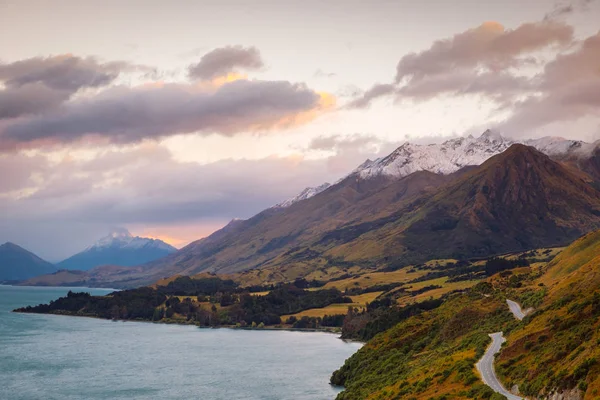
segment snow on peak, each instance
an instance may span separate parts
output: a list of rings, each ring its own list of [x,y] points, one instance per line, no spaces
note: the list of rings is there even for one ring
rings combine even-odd
[[[316,187],[309,187],[304,189],[301,193],[296,196],[278,204],[272,208],[285,208],[290,206],[295,203],[312,197],[322,192],[331,186],[328,182]]]
[[[441,174],[449,174],[469,165],[480,165],[489,158],[503,152],[513,144],[519,143],[531,146],[546,154],[554,156],[570,153],[586,144],[580,141],[569,140],[557,137],[546,137],[538,139],[522,140],[515,140],[503,137],[499,132],[487,129],[483,134],[476,138],[471,135],[448,140],[440,144],[419,145],[406,142],[387,156],[373,161],[368,160],[353,171],[350,175],[356,175],[364,179],[381,175],[401,177],[423,170]]]
[[[109,234],[99,240],[91,246],[85,249],[85,251],[96,249],[111,248],[118,248],[135,249],[142,248],[147,246],[165,250],[175,250],[175,248],[161,240],[136,236],[133,236],[126,228],[112,228]]]

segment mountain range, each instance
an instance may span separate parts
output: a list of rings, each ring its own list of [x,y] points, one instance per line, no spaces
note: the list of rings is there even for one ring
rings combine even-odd
[[[116,228],[107,236],[102,238],[81,252],[74,255],[58,263],[57,267],[61,269],[78,270],[89,270],[97,266],[108,265],[124,266],[126,267],[138,265],[163,257],[176,251],[177,249],[161,240],[136,236],[132,236],[130,232],[123,228]]]
[[[267,209],[246,220],[234,220],[222,229],[167,256],[115,275],[103,274],[102,279],[112,286],[140,286],[174,274],[193,275],[201,272],[236,273],[258,269],[264,272],[265,279],[294,279],[316,270],[326,272],[333,268],[381,268],[394,269],[435,258],[471,258],[541,247],[567,244],[582,234],[600,227],[600,193],[597,189],[598,163],[594,144],[555,138],[543,138],[521,144],[487,130],[478,138],[469,137],[450,140],[438,145],[402,145],[388,156],[374,161],[367,161],[338,182],[303,192],[300,197]]]
[[[39,275],[52,273],[56,271],[56,267],[50,263],[40,258],[34,254],[15,244],[8,242],[0,246],[0,281],[17,281],[31,278]]]

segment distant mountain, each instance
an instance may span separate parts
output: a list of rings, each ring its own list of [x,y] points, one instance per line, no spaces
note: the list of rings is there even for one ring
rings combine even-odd
[[[89,270],[95,267],[105,265],[111,265],[128,267],[141,264],[161,258],[178,250],[170,245],[158,239],[145,238],[131,235],[126,229],[117,229],[112,231],[109,235],[101,239],[94,244],[83,251],[57,264],[57,267],[61,269],[78,270]]]
[[[0,246],[0,281],[15,281],[27,279],[37,276],[54,272],[56,271],[56,267],[50,263],[45,261],[34,254],[13,243],[8,242]]]
[[[501,153],[514,144],[524,144],[533,147],[547,155],[557,157],[564,157],[568,155],[581,153],[586,151],[591,152],[590,144],[580,141],[570,140],[558,137],[544,137],[539,139],[515,140],[503,137],[500,133],[488,129],[478,138],[471,136],[448,140],[440,144],[419,145],[406,142],[386,157],[372,161],[368,160],[350,174],[359,175],[362,179],[382,175],[401,177],[422,170],[443,174],[448,174],[456,171],[468,165],[479,165],[491,157]]]

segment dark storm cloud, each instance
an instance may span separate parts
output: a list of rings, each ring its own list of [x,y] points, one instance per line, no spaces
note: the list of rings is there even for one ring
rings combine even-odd
[[[207,90],[199,86],[182,84],[149,85],[131,88],[122,86],[110,88],[93,97],[69,102],[55,112],[37,116],[8,125],[0,133],[0,148],[7,150],[38,141],[66,143],[75,141],[87,135],[95,135],[106,141],[114,143],[133,143],[143,139],[199,131],[209,133],[217,132],[226,135],[233,135],[241,131],[254,130],[263,130],[282,125],[293,124],[295,115],[316,110],[319,106],[320,96],[302,84],[295,84],[285,81],[256,81],[238,80],[224,85],[214,90]]]
[[[258,49],[254,47],[230,46],[215,49],[204,55],[198,63],[190,66],[188,70],[189,76],[194,79],[209,80],[240,70],[256,70],[262,68],[264,64]]]

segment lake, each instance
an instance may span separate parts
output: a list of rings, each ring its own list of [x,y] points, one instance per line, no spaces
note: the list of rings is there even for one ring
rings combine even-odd
[[[361,344],[344,342],[335,335],[324,333],[279,331],[257,331],[226,329],[204,329],[188,326],[113,321],[76,317],[11,313],[14,308],[48,302],[66,294],[69,290],[105,294],[111,290],[79,288],[18,287],[0,286],[0,399],[22,400],[39,399],[272,399],[306,400],[333,399],[340,390],[329,385],[329,376],[360,348]]]

